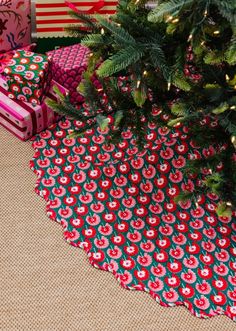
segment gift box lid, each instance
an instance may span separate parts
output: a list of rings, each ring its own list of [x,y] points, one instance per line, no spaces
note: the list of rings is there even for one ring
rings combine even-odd
[[[82,67],[86,67],[88,62],[88,55],[91,51],[86,47],[80,44],[76,44],[74,45],[65,47],[55,50],[47,52],[47,55],[51,57],[53,64],[55,64],[55,63],[60,67],[61,67],[65,69],[74,69]]]
[[[9,60],[4,69],[4,74],[7,75],[8,80],[14,80],[16,83],[21,85],[25,83],[28,85],[33,84],[37,84],[42,81],[42,77],[43,78],[48,67],[48,56],[42,54],[38,54],[30,51],[20,50],[15,51],[13,57]]]

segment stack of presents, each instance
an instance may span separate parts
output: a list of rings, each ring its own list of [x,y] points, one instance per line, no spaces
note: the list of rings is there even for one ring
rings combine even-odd
[[[32,29],[29,21],[32,17],[30,0],[26,0],[20,1],[16,0],[6,1],[0,0],[0,33],[0,124],[24,141],[29,139],[36,134],[44,130],[59,119],[59,115],[54,112],[46,103],[46,98],[57,99],[57,95],[54,91],[54,84],[58,87],[61,93],[65,95],[69,95],[71,103],[76,104],[81,104],[83,100],[82,96],[76,91],[83,73],[86,69],[87,61],[89,50],[84,46],[77,44],[48,51],[46,54],[39,54],[35,51],[37,44],[31,44]],[[14,15],[10,16],[13,11]]]

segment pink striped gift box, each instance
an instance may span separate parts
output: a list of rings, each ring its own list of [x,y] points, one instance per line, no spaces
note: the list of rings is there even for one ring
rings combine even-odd
[[[5,88],[5,83],[3,79],[0,79],[0,124],[19,138],[23,141],[25,141],[29,139],[36,134],[39,133],[60,119],[60,116],[57,114],[43,102],[41,105],[35,105],[17,100],[10,99],[8,96],[8,92]],[[52,81],[51,89],[46,96],[52,99],[57,100],[57,96],[53,90],[53,86],[57,85],[60,90],[64,95],[68,93],[66,89],[54,81]]]

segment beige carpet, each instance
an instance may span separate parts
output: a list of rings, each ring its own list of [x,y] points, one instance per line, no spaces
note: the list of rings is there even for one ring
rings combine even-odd
[[[0,185],[1,189],[0,198],[0,330],[7,331],[19,330],[66,331],[144,331],[148,330],[157,331],[231,331],[236,330],[236,324],[223,315],[204,320],[199,319],[191,315],[187,309],[182,307],[168,308],[163,308],[145,293],[122,289],[112,275],[106,272],[94,269],[88,262],[84,252],[78,248],[71,247],[64,241],[60,226],[48,219],[44,212],[45,208],[45,201],[34,193],[34,188],[36,177],[29,168],[28,163],[34,152],[29,143],[23,143],[0,127]]]

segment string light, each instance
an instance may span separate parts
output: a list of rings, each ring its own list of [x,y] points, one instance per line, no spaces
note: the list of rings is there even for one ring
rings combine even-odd
[[[195,205],[197,209],[199,206],[199,205],[196,201]]]
[[[137,82],[137,88],[139,88],[141,81],[139,79]]]
[[[167,87],[168,91],[169,91],[171,87],[171,83],[169,81]]]
[[[236,106],[234,105],[229,108],[232,110],[236,109]]]
[[[205,18],[208,14],[208,11],[206,9],[204,12],[204,16]]]
[[[147,75],[147,71],[145,69],[143,72],[143,76],[146,76]]]
[[[169,15],[166,20],[166,24],[167,23],[172,20],[173,20],[173,16]]]
[[[89,57],[92,57],[93,55],[93,53],[91,53],[90,52]]]
[[[136,0],[135,5],[137,5],[138,4],[140,0]]]
[[[179,22],[179,19],[177,18],[173,20],[172,19],[172,23],[174,23],[174,24]]]
[[[229,82],[230,78],[226,73],[225,78],[227,82],[228,80]]]
[[[102,36],[105,32],[105,31],[102,27],[101,32]]]
[[[220,33],[220,31],[218,30],[216,30],[212,33],[215,35],[219,35]]]
[[[193,37],[193,35],[191,33],[188,38],[188,41],[191,41]]]
[[[236,142],[236,136],[232,136],[231,139],[231,141],[234,145]]]
[[[199,44],[202,46],[206,45],[205,44],[205,41],[203,41]]]
[[[230,202],[226,202],[226,205],[230,207],[232,207],[232,203]]]
[[[209,174],[212,174],[212,169],[209,169]]]

